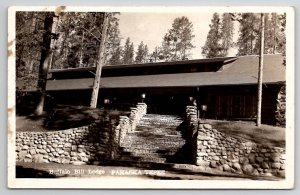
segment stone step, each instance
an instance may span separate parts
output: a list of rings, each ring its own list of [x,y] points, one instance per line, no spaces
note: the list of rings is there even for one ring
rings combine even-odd
[[[148,125],[140,125],[138,124],[135,131],[149,132],[156,131],[171,132],[169,133],[176,132],[176,127],[177,129],[178,125],[174,126],[160,125],[154,125],[156,126]]]
[[[130,162],[141,162],[158,163],[181,162],[185,161],[186,157],[179,150],[185,145],[185,141],[182,137],[181,132],[177,130],[177,127],[184,121],[177,116],[171,115],[163,115],[147,114],[137,123],[136,130],[127,134],[125,138],[121,144],[120,151],[120,160],[124,160]]]
[[[123,140],[129,141],[144,140],[148,140],[148,142],[156,142],[156,140],[162,141],[167,140],[176,141],[180,141],[184,140],[184,139],[178,136],[167,136],[151,135],[147,135],[147,136],[145,135],[141,136],[143,135],[137,136],[139,135],[132,135],[128,136],[125,136],[125,139]]]
[[[182,145],[171,145],[171,144],[167,146],[163,145],[141,145],[134,144],[130,145],[121,145],[122,148],[137,148],[146,149],[150,149],[154,148],[160,150],[178,150],[184,146]]]
[[[161,140],[175,140],[173,141],[180,140],[178,141],[183,140],[184,140],[181,136],[175,135],[177,136],[169,136],[153,134],[148,134],[150,135],[129,135],[125,136],[125,139],[127,140],[146,139],[147,140],[151,139],[152,141]]]
[[[138,155],[141,154],[141,155],[146,154],[151,154],[168,155],[173,155],[178,151],[177,148],[165,150],[157,149],[148,149],[132,148],[122,148],[121,150],[122,152],[120,153],[125,153]]]
[[[142,124],[137,124],[137,128],[139,128],[136,130],[151,131],[149,130],[161,129],[165,131],[175,131],[178,126],[179,125],[174,125],[170,126],[172,125],[160,124],[146,124],[148,125]]]
[[[176,126],[180,125],[183,121],[166,120],[165,121],[159,120],[154,121],[152,120],[146,120],[142,119],[141,121],[137,123],[138,125],[143,126],[158,125],[174,126]]]
[[[132,145],[147,145],[154,146],[152,145],[163,146],[181,146],[185,144],[186,143],[185,140],[175,140],[177,141],[169,140],[158,140],[154,141],[144,140],[125,140],[122,142],[122,146],[124,144],[130,145],[134,144]]]
[[[121,152],[121,154],[119,155],[123,156],[127,156],[141,158],[164,158],[168,156],[172,156],[171,155],[167,155],[156,153],[137,153],[125,152]]]
[[[184,144],[180,144],[172,143],[173,142],[165,144],[149,144],[130,143],[132,144],[127,143],[121,144],[120,147],[125,148],[132,148],[149,149],[156,149],[165,150],[174,149],[178,149],[184,146]]]
[[[122,156],[118,159],[123,160],[133,161],[146,162],[150,162],[161,163],[165,163],[167,159],[166,158],[152,157],[144,157],[128,156]]]
[[[128,145],[123,144],[125,145],[121,145],[120,148],[121,150],[127,148],[135,149],[133,148],[140,149],[146,149],[155,150],[159,150],[159,147],[154,145],[132,145],[128,144],[130,145],[126,144]]]
[[[158,150],[156,149],[145,149],[137,148],[133,148],[129,147],[131,148],[123,148],[122,151],[124,152],[128,152],[138,154],[142,153],[140,154],[147,153],[154,153]]]

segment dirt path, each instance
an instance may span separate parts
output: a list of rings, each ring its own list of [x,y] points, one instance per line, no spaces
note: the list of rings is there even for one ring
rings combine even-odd
[[[278,178],[270,178],[246,177],[238,175],[231,174],[217,173],[218,172],[213,173],[206,170],[201,170],[203,171],[192,169],[191,167],[181,166],[180,165],[176,166],[171,170],[156,170],[142,169],[135,167],[113,166],[84,165],[70,165],[50,163],[17,163],[16,174],[17,178],[63,178],[67,177],[86,178],[111,177],[119,178],[122,177],[138,178],[143,179],[156,179],[179,180],[254,180],[278,180]]]

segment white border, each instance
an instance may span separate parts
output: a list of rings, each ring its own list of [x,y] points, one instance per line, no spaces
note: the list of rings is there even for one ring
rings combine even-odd
[[[21,7],[10,7],[8,13],[8,53],[10,54],[8,58],[8,143],[8,188],[75,188],[122,189],[207,189],[291,189],[294,185],[294,116],[295,79],[294,75],[295,71],[295,17],[294,8],[289,7],[253,6],[248,6],[216,7],[212,6],[198,7],[187,7],[179,6],[173,7],[159,6],[119,7],[94,7],[88,6],[81,7],[67,6],[64,11],[70,11],[85,12],[89,11],[128,12],[146,12],[157,13],[162,12],[166,13],[177,12],[193,12],[197,13],[218,12],[252,12],[256,13],[265,12],[287,12],[286,37],[287,42],[286,55],[287,59],[286,63],[287,95],[287,113],[286,117],[287,121],[286,130],[286,179],[280,181],[226,180],[147,180],[131,178],[116,178],[112,177],[94,178],[85,179],[81,178],[49,179],[15,179],[15,130],[16,126],[15,121],[15,11],[54,11],[58,8],[54,6],[46,7],[41,6],[27,7],[23,6]]]

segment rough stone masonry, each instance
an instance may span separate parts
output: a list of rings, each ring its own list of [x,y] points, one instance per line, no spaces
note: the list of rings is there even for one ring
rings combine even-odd
[[[270,147],[266,145],[261,145],[248,141],[231,137],[212,128],[211,124],[199,123],[196,116],[196,107],[190,106],[186,109],[189,132],[191,132],[192,140],[194,147],[195,161],[196,165],[200,166],[213,168],[221,170],[225,172],[230,172],[258,176],[274,176],[285,177],[285,149],[277,147]]]
[[[103,160],[116,158],[118,155],[118,149],[120,144],[126,135],[126,133],[132,131],[135,127],[135,125],[140,118],[146,113],[147,105],[143,103],[139,103],[134,111],[132,111],[129,117],[125,116],[120,116],[118,121],[114,119],[110,119],[109,117],[104,117],[100,123],[95,123],[86,126],[53,132],[16,132],[16,160],[26,162],[47,163],[51,162],[67,164],[75,164],[75,165],[96,163]]]
[[[286,85],[283,85],[280,89],[278,96],[276,100],[276,107],[277,107],[275,115],[276,121],[276,125],[279,126],[285,126],[286,124]]]

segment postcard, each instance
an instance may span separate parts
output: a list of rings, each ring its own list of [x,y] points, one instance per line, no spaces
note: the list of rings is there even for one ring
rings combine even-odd
[[[294,9],[290,7],[254,6],[250,7],[133,7],[90,7],[56,6],[48,7],[17,6],[8,8],[8,188],[127,189],[291,189],[294,185],[294,106],[295,35]]]

